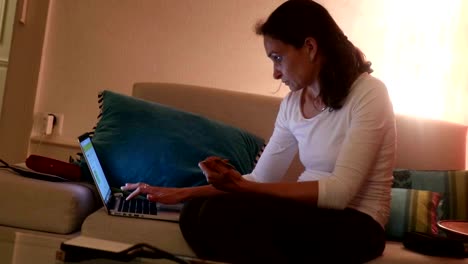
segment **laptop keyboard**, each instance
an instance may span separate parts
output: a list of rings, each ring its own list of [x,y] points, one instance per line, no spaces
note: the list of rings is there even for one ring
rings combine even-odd
[[[122,198],[119,207],[119,211],[121,212],[132,213],[147,214],[151,214],[156,215],[157,213],[157,208],[156,203],[143,199],[137,199],[125,200],[125,198]]]

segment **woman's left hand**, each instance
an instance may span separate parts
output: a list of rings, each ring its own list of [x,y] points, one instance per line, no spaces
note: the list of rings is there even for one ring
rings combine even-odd
[[[213,156],[205,159],[198,164],[201,169],[206,177],[208,182],[215,188],[224,191],[231,192],[242,191],[243,185],[247,182],[237,170],[225,160],[218,157],[213,157]]]

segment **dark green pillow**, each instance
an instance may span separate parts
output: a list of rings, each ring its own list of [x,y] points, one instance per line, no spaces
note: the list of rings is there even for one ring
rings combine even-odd
[[[145,182],[154,186],[175,187],[200,186],[208,183],[198,166],[198,162],[209,156],[219,156],[227,159],[243,174],[251,172],[265,143],[263,139],[240,129],[199,115],[179,110],[174,108],[106,90],[101,93],[99,97],[101,112],[92,140],[110,184],[113,187],[119,187],[128,182]],[[84,170],[84,178],[91,179],[86,165],[82,159],[81,165]]]

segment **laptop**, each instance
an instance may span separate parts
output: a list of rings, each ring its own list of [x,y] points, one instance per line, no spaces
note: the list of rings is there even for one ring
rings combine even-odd
[[[106,210],[109,215],[150,219],[178,222],[179,220],[180,211],[184,204],[167,205],[153,202],[141,196],[136,197],[128,201],[125,199],[127,195],[121,192],[113,192],[108,182],[88,133],[78,136],[78,138],[83,155],[90,171]]]

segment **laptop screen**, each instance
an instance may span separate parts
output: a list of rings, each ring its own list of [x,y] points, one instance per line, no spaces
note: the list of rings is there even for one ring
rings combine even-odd
[[[103,170],[96,153],[91,141],[90,137],[80,138],[80,145],[93,178],[105,204],[107,204],[111,196],[111,189],[107,181]]]

